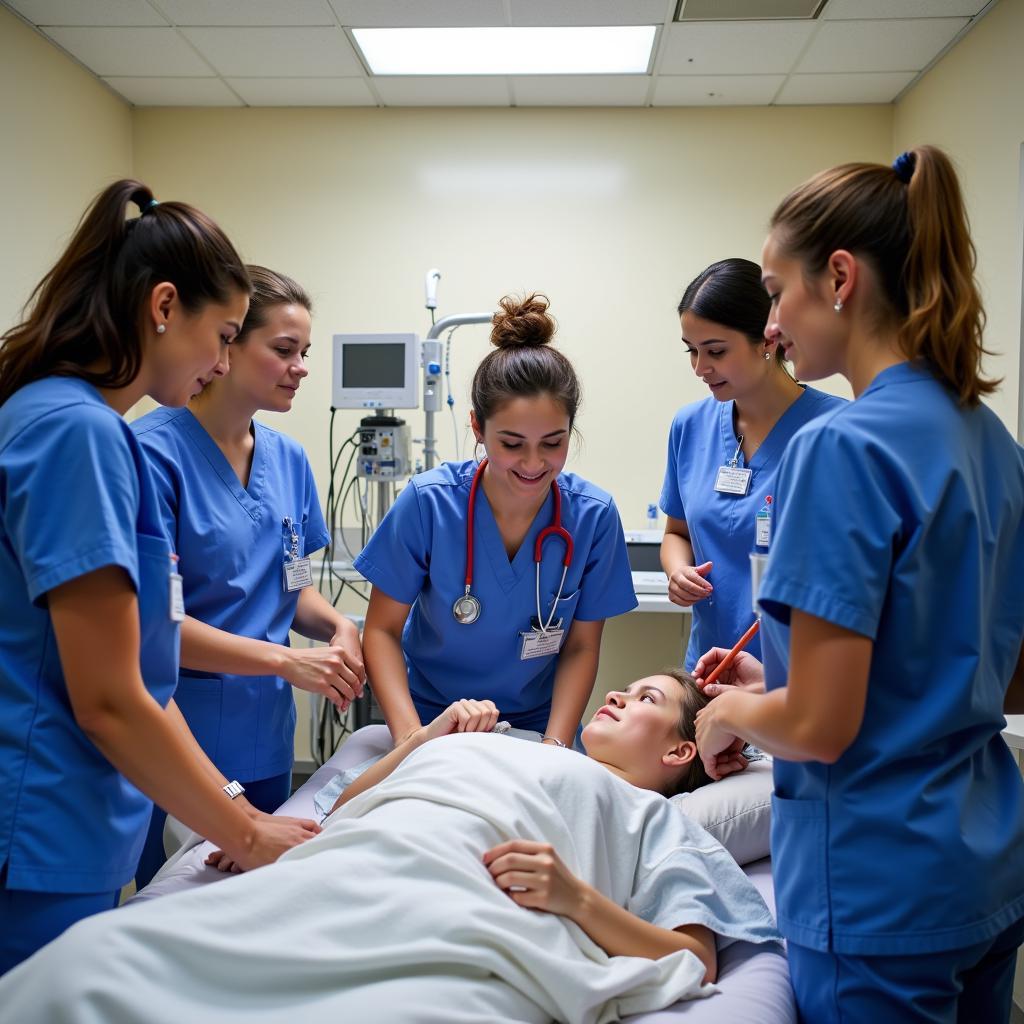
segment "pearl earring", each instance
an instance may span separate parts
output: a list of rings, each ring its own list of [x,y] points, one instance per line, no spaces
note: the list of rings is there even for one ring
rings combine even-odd
[[[836,313],[840,313],[843,308],[843,302],[841,298],[837,298],[837,299],[834,305],[834,309]]]
[[[166,324],[161,323],[156,326],[156,332],[159,334],[164,334],[166,330]]]
[[[772,358],[771,354],[769,351],[765,351],[764,356],[764,360],[768,361]]]

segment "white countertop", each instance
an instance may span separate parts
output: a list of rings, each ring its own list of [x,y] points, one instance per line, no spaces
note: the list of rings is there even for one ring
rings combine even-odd
[[[1004,738],[1009,746],[1013,749],[1020,750],[1024,750],[1024,714],[1019,715],[1006,715],[1007,725],[1003,732]]]

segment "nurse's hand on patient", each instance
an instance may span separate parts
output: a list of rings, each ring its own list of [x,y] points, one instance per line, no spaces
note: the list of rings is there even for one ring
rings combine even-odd
[[[213,851],[204,862],[222,872],[238,873],[271,863],[287,850],[306,841],[322,831],[321,827],[311,819],[301,819],[280,815],[268,815],[253,808],[251,816],[256,824],[256,831],[252,847],[248,854],[240,860],[221,850]]]
[[[511,840],[498,845],[484,854],[483,862],[498,886],[506,892],[512,900],[521,906],[573,918],[578,911],[584,894],[584,883],[573,875],[550,844],[526,840]]]
[[[720,724],[721,711],[729,699],[728,695],[708,704],[697,712],[695,720],[695,736],[698,753],[708,775],[716,781],[745,768],[747,763],[741,752],[746,744],[744,740],[736,736]]]
[[[668,594],[670,601],[684,607],[689,607],[710,596],[714,588],[705,578],[712,569],[713,563],[709,561],[697,566],[683,566],[675,570],[670,576]]]
[[[284,661],[279,674],[289,683],[299,689],[323,696],[344,714],[352,700],[362,696],[365,672],[360,652],[354,652],[345,647],[334,644],[330,646],[309,648],[284,648]]]
[[[464,699],[453,703],[431,722],[420,730],[421,737],[425,741],[458,732],[490,732],[497,723],[499,712],[495,704],[488,700],[481,701]]]
[[[765,693],[765,687],[763,666],[754,656],[744,651],[739,652],[730,666],[726,668],[714,683],[705,686],[705,679],[729,653],[727,649],[716,647],[703,654],[694,667],[692,674],[699,689],[710,698],[730,691],[739,690],[755,693]]]

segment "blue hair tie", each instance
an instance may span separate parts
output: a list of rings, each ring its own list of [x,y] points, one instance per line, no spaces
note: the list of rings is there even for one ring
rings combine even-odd
[[[908,152],[904,152],[892,162],[892,168],[901,182],[905,184],[909,184],[915,169],[916,163],[916,159],[913,153]]]

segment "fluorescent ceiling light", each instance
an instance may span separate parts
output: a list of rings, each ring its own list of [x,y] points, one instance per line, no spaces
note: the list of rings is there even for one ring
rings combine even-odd
[[[352,29],[353,33],[373,75],[492,75],[643,74],[647,71],[656,30],[655,26],[604,26],[596,27],[376,28]]]

